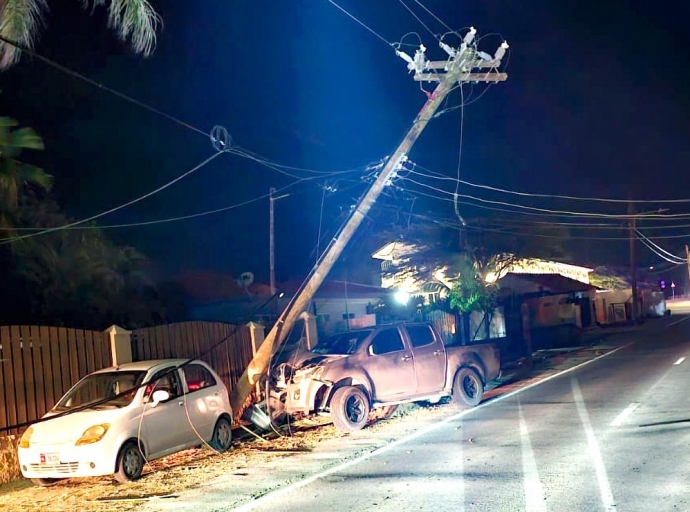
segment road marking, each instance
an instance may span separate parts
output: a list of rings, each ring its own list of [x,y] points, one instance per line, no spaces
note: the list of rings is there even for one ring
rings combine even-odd
[[[571,380],[571,384],[577,410],[587,438],[589,451],[594,463],[600,490],[601,497],[604,508],[607,512],[614,512],[617,508],[612,493],[606,470],[598,443],[593,430],[577,379],[574,376]]]
[[[680,365],[685,359],[685,357],[681,357],[673,364],[676,365]]]
[[[524,417],[522,406],[518,396],[518,409],[522,455],[523,474],[526,506],[526,512],[547,512],[543,489],[539,475],[534,452],[530,440],[528,427]]]
[[[632,342],[618,348],[577,365],[515,390],[491,399],[475,407],[451,416],[392,442],[382,447],[345,462],[263,495],[256,499],[233,509],[232,512],[245,512],[250,511],[259,506],[266,504],[291,492],[297,490],[318,480],[339,472],[366,461],[375,456],[388,452],[399,446],[423,436],[476,411],[512,397],[527,390],[574,371],[626,348],[635,342]]]
[[[621,425],[624,421],[635,409],[642,404],[638,402],[634,402],[627,407],[611,422],[609,426],[613,427],[617,427]]]

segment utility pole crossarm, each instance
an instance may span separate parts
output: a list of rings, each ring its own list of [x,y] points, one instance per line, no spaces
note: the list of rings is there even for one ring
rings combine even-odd
[[[463,83],[474,83],[481,82],[494,83],[506,81],[508,77],[506,73],[489,72],[487,73],[464,73],[458,76],[458,82]],[[445,74],[435,73],[422,73],[414,76],[414,81],[433,82],[437,82],[442,80]]]
[[[473,42],[476,31],[473,27],[466,35],[460,48],[454,49],[443,43],[439,44],[450,57],[444,64],[443,71],[432,75],[439,82],[434,91],[430,94],[404,139],[388,159],[374,182],[358,204],[337,235],[320,258],[317,264],[271,329],[232,391],[231,401],[234,414],[238,417],[250,402],[250,396],[260,378],[266,373],[274,349],[283,342],[299,317],[307,308],[314,295],[336,262],[377,199],[395,176],[419,136],[440,106],[457,83],[476,81],[501,81],[506,79],[506,75],[494,72],[473,74],[469,72],[481,60],[486,61],[487,57],[478,52]],[[397,49],[396,54],[408,63],[408,69],[415,72],[415,79],[420,75],[424,75],[429,62],[425,56],[425,48],[422,44],[413,58]],[[508,46],[504,41],[493,59],[499,62]]]

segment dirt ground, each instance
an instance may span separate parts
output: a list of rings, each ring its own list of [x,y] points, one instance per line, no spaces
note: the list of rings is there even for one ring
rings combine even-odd
[[[225,454],[218,454],[207,448],[192,449],[149,463],[141,480],[121,485],[108,477],[63,481],[50,488],[37,487],[27,480],[21,480],[0,486],[0,511],[68,511],[72,512],[91,511],[131,511],[146,502],[165,499],[185,490],[198,486],[223,475],[243,476],[250,465],[270,462],[303,451],[312,451],[320,442],[346,436],[330,424],[303,421],[292,429],[292,435],[275,436],[271,439],[259,439],[247,435]],[[427,424],[445,417],[453,412],[445,405],[425,407],[408,404],[400,407],[390,419],[372,424],[366,429],[384,439],[393,439],[415,430],[421,424]],[[609,347],[576,351],[565,354],[556,354],[537,363],[530,375],[508,378],[498,387],[487,391],[485,398],[490,398],[530,384],[557,372],[607,352]]]

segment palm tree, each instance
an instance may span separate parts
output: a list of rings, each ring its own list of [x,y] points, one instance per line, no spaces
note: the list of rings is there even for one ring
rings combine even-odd
[[[53,178],[39,167],[22,162],[18,159],[23,149],[44,150],[43,140],[30,128],[17,128],[18,123],[10,118],[0,117],[0,230],[11,228],[13,223],[11,218],[16,212],[23,187],[27,184],[31,184],[47,191],[52,187]]]
[[[81,0],[84,8],[108,7],[108,25],[122,41],[128,41],[135,52],[148,56],[153,52],[156,40],[156,31],[161,19],[147,0]],[[26,48],[32,48],[40,30],[43,26],[47,7],[47,0],[0,0],[0,37]],[[21,52],[16,46],[0,40],[0,69],[7,69],[18,60]]]

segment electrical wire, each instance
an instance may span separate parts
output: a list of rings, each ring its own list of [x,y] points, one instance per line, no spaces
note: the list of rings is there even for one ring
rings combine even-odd
[[[371,28],[342,7],[333,0],[326,0],[349,17],[387,45],[390,46],[395,46],[386,40],[386,39]]]
[[[500,201],[490,200],[464,194],[455,194],[451,192],[419,182],[410,178],[404,177],[400,177],[401,180],[408,181],[419,186],[431,189],[443,194],[460,197],[483,203],[492,204],[539,212],[543,214],[592,218],[603,218],[620,219],[641,218],[649,219],[660,218],[689,218],[690,214],[655,214],[651,213],[647,214],[618,214],[596,213],[578,211],[558,210],[535,207]]]
[[[434,33],[421,19],[404,1],[405,0],[399,0],[400,3],[404,6],[406,10],[410,12],[410,13],[435,39],[440,39],[439,34]]]
[[[153,225],[192,219],[223,212],[238,208],[260,201],[269,197],[270,193],[266,193],[251,199],[231,205],[215,209],[182,216],[146,221],[128,223],[104,225],[90,225],[86,226],[82,225],[68,227],[68,225],[58,227],[61,230],[77,230],[100,229],[110,229],[134,227]],[[310,177],[300,178],[293,182],[283,187],[276,189],[276,193],[284,191],[300,183],[314,180],[322,178],[322,176],[312,176]],[[27,228],[20,227],[13,228],[9,231],[44,231],[52,228],[43,227],[37,228]],[[334,172],[330,176],[360,172],[359,168],[357,169]],[[361,183],[357,181],[357,186]],[[343,189],[348,190],[349,188]]]
[[[465,222],[459,211],[458,202],[458,196],[460,180],[460,176],[462,157],[463,144],[464,126],[464,90],[461,84],[460,86],[461,102],[460,130],[458,155],[457,170],[457,178],[455,191],[453,196],[454,200],[454,208],[455,214],[459,222],[464,226]]]
[[[671,253],[652,241],[647,237],[639,230],[635,228],[635,233],[640,240],[647,245],[648,244],[652,246],[657,250],[662,253],[666,255],[667,257],[672,258],[681,264],[686,264],[687,262],[685,259]]]
[[[676,261],[669,258],[661,252],[655,249],[655,247],[642,237],[637,238],[652,252],[659,257],[666,261],[675,265],[684,265],[688,262],[682,261]]]
[[[414,1],[436,20],[441,24],[447,29],[452,32],[454,30],[453,29],[437,16],[423,4],[418,0],[414,0]]]
[[[4,37],[0,36],[0,41],[10,45],[16,48],[32,57],[57,70],[80,80],[130,103],[135,105],[192,131],[207,137],[209,132],[200,129],[163,111],[105,85],[38,53],[32,49]]]
[[[613,203],[635,203],[639,204],[658,203],[663,204],[686,203],[690,203],[690,199],[642,200],[614,199],[608,198],[575,196],[554,194],[544,194],[515,191],[487,185],[473,183],[465,180],[456,179],[430,170],[414,162],[407,160],[416,167],[430,174],[421,173],[412,169],[407,169],[413,173],[422,176],[442,180],[457,181],[461,184],[476,188],[488,190],[496,192],[524,197],[530,197],[556,199]]]
[[[228,150],[224,150],[215,153],[196,166],[163,185],[145,194],[127,202],[82,220],[76,221],[63,226],[51,228],[36,232],[13,237],[0,239],[0,245],[32,237],[55,232],[64,229],[73,227],[93,221],[139,202],[152,196],[171,186],[184,178],[197,171]]]

